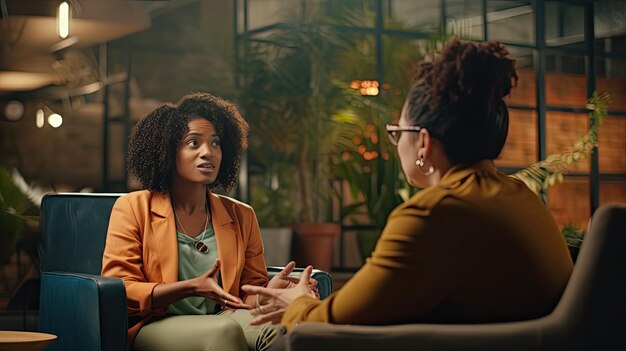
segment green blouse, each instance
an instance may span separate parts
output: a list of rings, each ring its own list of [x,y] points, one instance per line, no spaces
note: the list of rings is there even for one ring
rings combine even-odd
[[[197,241],[182,233],[177,230],[178,256],[178,277],[181,281],[197,277],[205,273],[212,268],[218,256],[217,244],[214,230],[212,225],[209,225],[205,231],[198,236],[202,238],[202,241],[208,248],[208,253],[203,253],[199,252],[194,245]],[[171,304],[167,310],[167,314],[186,315],[212,314],[215,309],[217,303],[215,301],[198,296],[194,296],[179,300]]]

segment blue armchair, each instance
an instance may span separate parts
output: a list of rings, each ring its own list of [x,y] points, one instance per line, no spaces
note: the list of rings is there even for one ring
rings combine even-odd
[[[102,257],[111,210],[116,200],[121,194],[94,194],[67,193],[46,195],[42,200],[40,224],[42,233],[39,248],[41,266],[41,283],[39,320],[39,331],[56,334],[58,338],[47,350],[101,350],[127,350],[128,314],[127,316],[125,290],[121,279],[100,276]],[[319,281],[320,297],[324,298],[332,293],[332,281],[328,273],[316,269],[312,276]],[[267,267],[270,276],[280,271],[281,267]]]

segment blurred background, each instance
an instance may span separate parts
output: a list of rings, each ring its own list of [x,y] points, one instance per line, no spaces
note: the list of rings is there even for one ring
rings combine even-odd
[[[139,188],[126,174],[125,159],[127,137],[134,124],[160,103],[177,100],[188,92],[205,91],[234,101],[250,124],[250,147],[242,164],[239,187],[231,195],[255,207],[266,243],[268,264],[283,265],[291,258],[308,257],[305,250],[315,243],[327,245],[313,250],[316,259],[327,251],[327,262],[317,263],[338,277],[347,276],[359,268],[370,253],[390,210],[419,189],[407,188],[383,126],[396,121],[416,69],[416,63],[453,36],[480,41],[495,40],[505,43],[515,61],[520,81],[506,101],[510,110],[510,128],[507,143],[496,163],[501,171],[512,174],[548,157],[575,148],[589,131],[598,135],[598,147],[584,157],[568,160],[564,178],[541,187],[540,193],[565,233],[581,240],[592,212],[603,203],[626,202],[626,0],[514,1],[490,0],[133,0],[0,0],[0,229],[0,307],[21,312],[23,328],[28,329],[25,311],[37,311],[37,267],[38,207],[43,193],[51,191],[126,192]],[[612,100],[602,124],[591,131],[587,100],[595,91],[609,93]],[[302,224],[335,224],[339,233],[316,238],[300,236]]]

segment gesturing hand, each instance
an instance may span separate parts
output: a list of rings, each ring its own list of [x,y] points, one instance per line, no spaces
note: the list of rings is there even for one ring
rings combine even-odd
[[[213,300],[225,307],[250,309],[252,307],[243,303],[240,299],[224,291],[219,285],[216,278],[218,272],[221,265],[220,261],[218,258],[213,266],[210,270],[194,279],[194,289],[197,295]]]
[[[295,261],[290,261],[286,266],[269,281],[267,288],[284,289],[292,288],[298,284],[300,280],[300,277],[290,276],[291,271],[292,272],[296,265]],[[317,285],[319,283],[313,278],[309,278],[309,288],[315,292],[319,296]]]
[[[259,325],[267,322],[271,322],[275,324],[279,323],[287,307],[292,301],[301,296],[310,296],[316,298],[320,297],[310,287],[310,278],[313,268],[312,266],[307,266],[301,275],[298,283],[289,288],[277,289],[279,288],[266,288],[249,285],[242,286],[242,290],[249,294],[259,294],[264,295],[270,298],[269,302],[264,305],[258,306],[256,310],[250,311],[256,318],[251,321],[251,325]]]

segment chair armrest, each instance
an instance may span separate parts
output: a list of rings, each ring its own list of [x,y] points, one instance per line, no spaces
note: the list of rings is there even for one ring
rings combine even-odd
[[[329,296],[333,291],[332,279],[329,273],[320,270],[314,269],[311,276],[318,281],[318,288],[321,300]],[[284,267],[274,266],[268,266],[267,269],[270,280],[274,275],[275,275],[281,271]],[[303,272],[304,268],[296,268],[291,272],[290,276],[297,276]]]
[[[297,325],[286,336],[287,350],[298,351],[314,351],[355,350],[366,351],[383,350],[406,351],[412,350],[447,351],[457,350],[472,351],[506,350],[511,351],[530,351],[549,350],[556,346],[560,349],[564,349],[563,338],[568,338],[567,335],[559,335],[559,328],[547,318],[521,322],[489,324],[445,325],[441,324],[412,324],[385,326],[336,325],[320,323],[304,322]],[[551,324],[554,328],[547,328],[553,333],[546,333],[546,323]],[[575,345],[569,345],[568,350],[579,350]]]
[[[85,274],[58,272],[42,272],[41,277],[40,307],[39,314],[39,331],[55,334],[59,338],[46,350],[99,350],[103,351],[114,350],[128,350],[127,339],[128,319],[127,315],[125,289],[121,279]]]

